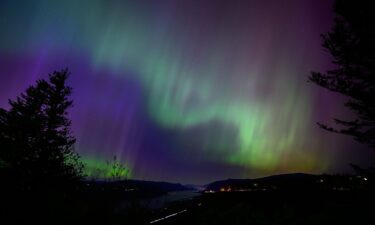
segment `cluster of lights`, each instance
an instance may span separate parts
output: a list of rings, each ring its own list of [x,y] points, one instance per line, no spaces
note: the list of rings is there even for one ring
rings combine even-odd
[[[230,186],[226,189],[224,187],[220,188],[220,192],[231,192],[232,190]]]
[[[268,188],[268,189],[265,187],[261,188],[258,183],[254,183],[251,185],[255,188],[238,188],[238,189],[230,187],[231,186],[226,187],[222,187],[217,191],[222,192],[242,192],[257,191],[261,191],[274,190],[278,189],[278,187],[274,185],[273,186]],[[351,189],[349,187],[335,186],[334,186],[333,185],[332,190],[337,191],[346,191]],[[359,175],[357,176],[349,177],[349,180],[351,181],[356,178],[363,181],[367,182],[368,181],[368,177],[360,176]],[[330,184],[330,179],[328,179],[328,181],[322,178],[319,179],[315,181],[318,183],[324,184],[322,183]],[[211,189],[207,189],[209,190],[205,190],[204,193],[215,193],[217,192]]]

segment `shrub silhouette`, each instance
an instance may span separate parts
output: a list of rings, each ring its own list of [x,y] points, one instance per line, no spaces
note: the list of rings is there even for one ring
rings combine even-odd
[[[109,174],[108,174],[110,178],[114,181],[124,180],[129,178],[130,174],[129,169],[122,163],[117,159],[117,156],[114,156],[112,161],[107,161],[108,170]]]

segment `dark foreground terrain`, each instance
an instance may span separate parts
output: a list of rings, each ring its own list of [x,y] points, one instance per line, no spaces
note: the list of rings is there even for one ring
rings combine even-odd
[[[374,205],[374,195],[369,193],[343,192],[304,192],[294,193],[271,191],[257,191],[253,192],[224,192],[209,194],[205,194],[193,201],[175,206],[175,211],[181,213],[159,221],[153,224],[228,224],[232,225],[253,224],[359,224],[375,224]]]
[[[167,218],[163,218],[153,224],[228,224],[232,225],[255,224],[332,224],[375,224],[375,201],[373,175],[351,176],[295,174],[287,174],[255,179],[230,179],[211,183],[207,185],[203,195],[196,199],[175,205],[174,211],[178,213]]]
[[[172,193],[187,191],[194,192],[181,185],[159,182],[128,181],[124,182],[85,182],[75,193],[61,193],[60,191],[46,190],[38,192],[28,192],[18,193],[9,189],[1,192],[1,224],[94,224],[106,225],[135,224],[183,224],[211,224],[235,225],[254,224],[296,224],[300,225],[309,224],[375,224],[375,196],[371,178],[360,176],[317,176],[294,174],[277,176],[252,180],[227,180],[215,182],[207,185],[205,190],[190,197],[167,202],[156,206],[152,203],[152,199],[169,199]]]

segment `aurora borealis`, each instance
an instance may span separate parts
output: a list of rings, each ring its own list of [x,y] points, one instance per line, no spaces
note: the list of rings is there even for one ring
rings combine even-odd
[[[328,31],[332,24],[332,1],[298,0],[264,1],[166,0],[108,1],[104,0],[60,1],[40,0],[32,1],[2,0],[0,4],[0,107],[7,108],[7,99],[15,97],[29,85],[53,71],[68,67],[72,74],[68,83],[73,87],[74,106],[70,113],[73,125],[73,133],[77,139],[76,148],[88,165],[88,172],[102,166],[115,154],[128,166],[134,178],[199,183],[227,177],[250,177],[289,172],[306,172],[313,173],[345,171],[348,163],[367,163],[370,157],[360,157],[357,151],[369,152],[348,138],[328,133],[315,126],[317,121],[328,122],[337,115],[349,115],[342,105],[343,99],[306,81],[311,70],[324,70],[330,66],[330,57],[321,47],[320,34]]]

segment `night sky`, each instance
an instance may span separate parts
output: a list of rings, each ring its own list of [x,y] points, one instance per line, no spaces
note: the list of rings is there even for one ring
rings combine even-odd
[[[9,108],[7,101],[14,98],[38,79],[46,78],[48,73],[68,67],[71,73],[68,83],[73,89],[74,106],[70,111],[74,135],[77,139],[76,149],[87,164],[87,173],[105,166],[105,162],[116,155],[130,168],[133,178],[172,181],[187,183],[203,184],[217,179],[258,177],[272,174],[294,172],[321,173],[339,173],[350,172],[349,162],[365,166],[374,162],[374,152],[352,141],[350,137],[332,134],[318,128],[316,121],[330,124],[333,117],[351,118],[351,114],[342,105],[344,98],[306,81],[311,71],[322,71],[331,67],[329,53],[322,48],[320,34],[328,31],[333,23],[332,1],[320,0],[272,0],[258,1],[180,0],[158,1],[145,0],[127,1],[87,0],[56,1],[0,0],[0,107]]]

